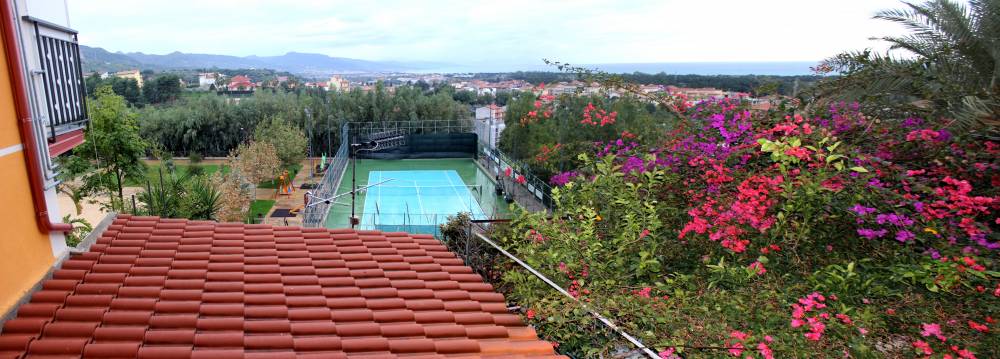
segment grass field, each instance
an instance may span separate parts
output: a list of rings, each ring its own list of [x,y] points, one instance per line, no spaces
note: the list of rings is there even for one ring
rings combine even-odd
[[[147,168],[146,179],[152,184],[158,183],[160,176],[161,164],[147,164]],[[210,176],[221,169],[225,174],[230,170],[226,165],[210,164],[197,164],[192,166],[202,167],[203,173]],[[183,176],[189,173],[191,165],[185,164],[174,164],[175,175],[179,176]],[[142,181],[130,179],[126,181],[126,186],[131,187],[145,187],[146,183]],[[162,172],[164,177],[165,178],[171,174],[164,167]]]
[[[275,200],[255,200],[251,203],[248,216],[250,219],[256,221],[257,217],[266,216],[275,203]]]
[[[183,176],[190,172],[190,167],[194,166],[201,167],[204,175],[211,175],[221,170],[225,173],[228,173],[229,167],[225,165],[213,164],[198,164],[194,165],[184,164],[174,164],[175,176]],[[147,168],[146,179],[152,184],[158,183],[162,165],[158,163],[147,164]],[[276,189],[278,185],[277,177],[276,179],[258,184],[258,188],[267,189]],[[145,187],[145,180],[141,180],[127,179],[125,187]],[[300,164],[286,167],[292,178],[303,168]],[[162,172],[165,179],[171,174],[164,168]]]

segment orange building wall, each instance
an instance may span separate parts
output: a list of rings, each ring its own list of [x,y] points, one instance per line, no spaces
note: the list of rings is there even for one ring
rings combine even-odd
[[[53,256],[48,233],[40,233],[34,218],[34,210],[26,165],[24,159],[25,152],[21,150],[14,153],[0,156],[0,314],[7,312],[31,287],[45,275],[55,260]],[[0,149],[5,149],[21,143],[17,125],[8,66],[5,57],[0,56],[0,117]],[[0,45],[0,52],[4,51]]]

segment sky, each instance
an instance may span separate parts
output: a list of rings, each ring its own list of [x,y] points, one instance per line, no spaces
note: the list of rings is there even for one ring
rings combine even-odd
[[[274,0],[68,0],[70,25],[79,31],[81,43],[114,51],[163,54],[175,51],[232,55],[279,55],[291,51],[370,60],[421,61],[455,64],[540,64],[543,58],[578,64],[676,62],[744,62],[817,61],[842,51],[867,48],[885,49],[883,45],[868,38],[901,33],[899,26],[871,18],[877,10],[900,7],[897,0],[843,0],[839,1],[799,0],[623,0],[619,1],[577,0],[573,1],[517,0],[396,1]]]

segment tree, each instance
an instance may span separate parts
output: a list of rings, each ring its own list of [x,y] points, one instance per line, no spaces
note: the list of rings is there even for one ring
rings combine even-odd
[[[114,93],[124,97],[128,104],[137,107],[141,107],[145,101],[142,95],[141,89],[139,88],[138,83],[135,79],[128,79],[111,76],[106,79],[102,79],[99,75],[95,73],[85,79],[88,96],[94,96],[96,89],[106,85],[110,85]]]
[[[506,106],[508,102],[510,102],[512,98],[512,94],[511,91],[501,91],[497,93],[495,100],[496,104],[500,106]]]
[[[257,142],[268,143],[272,145],[276,151],[282,165],[289,166],[300,163],[305,158],[308,140],[299,128],[276,117],[273,117],[258,125],[254,133],[254,140]]]
[[[245,181],[250,184],[255,184],[277,177],[281,168],[281,163],[277,150],[271,143],[261,141],[241,144],[238,148],[231,153],[229,160],[234,172]]]
[[[842,53],[823,62],[818,69],[823,72],[840,72],[843,76],[823,83],[818,89],[818,96],[834,99],[864,101],[873,112],[886,108],[894,110],[886,115],[906,116],[912,114],[938,119],[947,119],[942,125],[961,130],[983,129],[994,132],[1000,121],[1000,26],[1000,0],[971,0],[967,6],[947,0],[934,0],[921,4],[904,3],[907,8],[882,11],[875,18],[898,23],[910,30],[909,34],[897,37],[881,37],[891,45],[890,50],[905,50],[913,57],[894,57],[891,53],[881,54],[869,50]]]
[[[216,219],[225,222],[235,222],[244,220],[249,210],[253,191],[237,176],[235,172],[223,173],[223,171],[218,171],[211,178],[212,186],[218,190],[219,194],[219,198],[218,209],[216,213]]]
[[[71,155],[65,162],[64,175],[70,177],[82,176],[83,188],[89,193],[106,193],[111,197],[116,193],[116,198],[112,198],[106,207],[118,211],[124,210],[123,184],[127,178],[144,178],[145,166],[141,159],[144,155],[148,145],[140,135],[135,113],[129,109],[123,97],[115,94],[109,86],[102,86],[95,91],[95,97],[89,104],[90,124],[85,134],[85,145],[76,147]]]
[[[179,76],[172,74],[168,74],[159,76],[152,80],[147,82],[143,89],[143,93],[147,102],[151,104],[156,104],[175,100],[180,94],[182,90]]]

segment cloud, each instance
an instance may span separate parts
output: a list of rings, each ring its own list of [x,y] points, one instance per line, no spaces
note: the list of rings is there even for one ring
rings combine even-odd
[[[539,64],[541,57],[576,63],[730,61],[815,61],[848,49],[882,46],[867,39],[872,36],[900,33],[900,28],[871,19],[872,14],[879,9],[898,7],[896,0],[846,0],[834,3],[815,0],[730,1],[722,0],[603,1],[599,0],[563,1],[524,0],[498,1],[364,1],[174,0],[168,1],[68,0],[71,24],[79,30],[82,43],[115,51],[161,53],[176,51],[240,55],[276,55],[291,51],[324,53],[333,56],[378,60],[415,60],[466,63]]]

